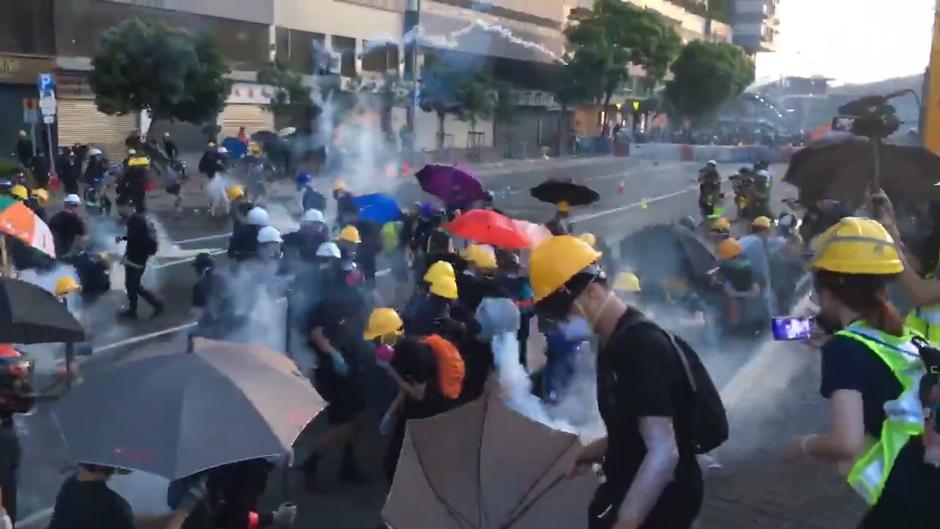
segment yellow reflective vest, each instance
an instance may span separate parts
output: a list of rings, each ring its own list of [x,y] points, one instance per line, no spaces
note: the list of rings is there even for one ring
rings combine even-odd
[[[892,336],[857,321],[835,335],[859,341],[882,360],[901,383],[903,390],[897,398],[884,404],[886,416],[879,439],[867,452],[855,461],[848,477],[849,484],[872,506],[878,502],[899,453],[911,438],[924,434],[925,414],[919,395],[919,384],[926,371],[917,346],[912,341],[919,334],[906,329],[904,338]]]

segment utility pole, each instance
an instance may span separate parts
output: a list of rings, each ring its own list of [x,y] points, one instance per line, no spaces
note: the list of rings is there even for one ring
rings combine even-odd
[[[413,152],[416,139],[416,116],[419,103],[420,69],[419,61],[420,47],[419,39],[420,33],[420,0],[408,0],[404,18],[404,35],[409,38],[405,43],[405,59],[404,78],[406,82],[410,82],[412,88],[410,100],[408,105],[407,122],[407,130],[410,138],[408,147],[409,155]]]

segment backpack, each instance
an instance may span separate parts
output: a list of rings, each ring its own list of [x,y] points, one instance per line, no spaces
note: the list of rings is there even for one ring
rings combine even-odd
[[[443,395],[449,399],[457,399],[461,393],[466,370],[464,361],[456,347],[449,341],[436,334],[431,334],[420,341],[430,347],[437,361],[440,388]]]
[[[707,453],[721,446],[729,437],[729,426],[726,411],[718,391],[696,351],[684,340],[663,329],[642,315],[625,323],[616,331],[615,337],[640,324],[650,325],[667,336],[682,365],[693,394],[691,421],[691,441],[696,454]]]
[[[386,223],[382,227],[381,232],[383,251],[391,251],[399,246],[400,236],[401,222],[391,221]]]

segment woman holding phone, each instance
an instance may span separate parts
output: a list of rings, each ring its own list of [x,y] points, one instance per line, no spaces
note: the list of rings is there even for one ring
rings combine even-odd
[[[833,335],[822,345],[822,378],[820,392],[830,403],[832,418],[830,432],[797,437],[787,448],[791,459],[808,458],[837,463],[844,470],[848,470],[847,483],[867,501],[870,508],[859,527],[863,529],[893,528],[922,529],[937,527],[940,520],[940,467],[930,457],[938,442],[933,419],[924,413],[924,408],[932,405],[923,390],[935,387],[923,358],[929,358],[933,351],[922,337],[905,327],[903,320],[886,298],[886,286],[904,270],[903,261],[893,239],[882,225],[871,219],[846,217],[820,235],[813,243],[814,259],[812,263],[815,289],[821,311],[817,323]]]

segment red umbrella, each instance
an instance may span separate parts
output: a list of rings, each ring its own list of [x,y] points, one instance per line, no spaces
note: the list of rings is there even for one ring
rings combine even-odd
[[[531,247],[531,241],[514,220],[506,216],[490,210],[480,209],[475,209],[459,215],[454,221],[445,226],[447,230],[455,236],[481,244],[489,244],[496,247],[506,249],[519,249]]]

